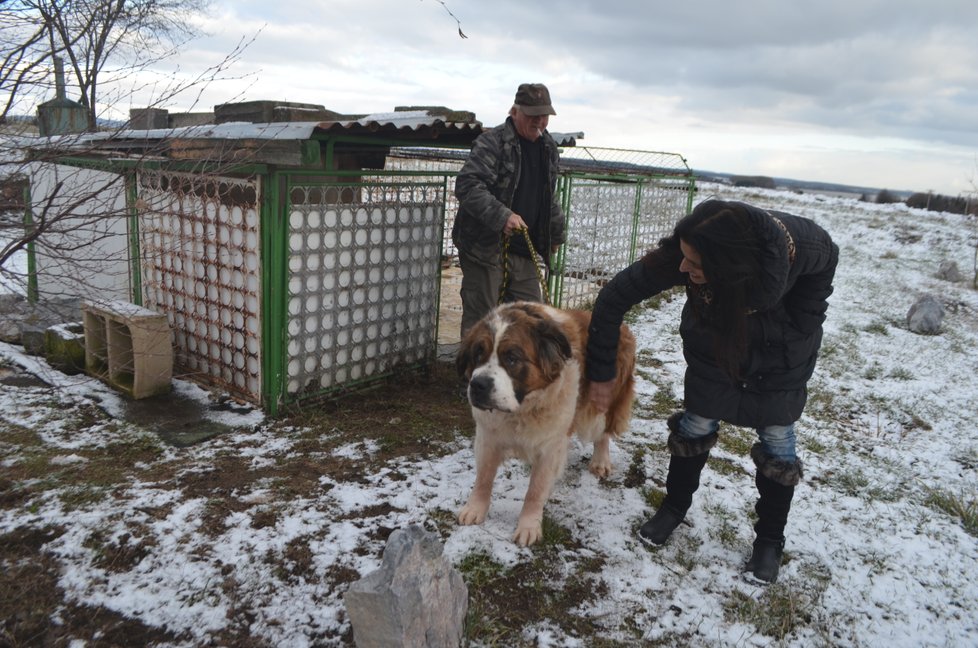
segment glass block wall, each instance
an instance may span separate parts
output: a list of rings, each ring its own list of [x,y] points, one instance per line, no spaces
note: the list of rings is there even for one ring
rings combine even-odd
[[[143,305],[166,315],[174,336],[174,376],[217,384],[253,402],[261,401],[262,385],[260,219],[261,184],[258,178],[243,179],[166,171],[142,171],[137,179],[135,207],[138,215],[139,248]]]
[[[410,179],[388,178],[377,182],[321,185],[293,185],[289,190],[287,300],[287,339],[284,400],[292,401],[387,374],[396,368],[427,362],[434,357],[437,336],[441,248],[445,183],[418,182]]]
[[[567,211],[568,239],[563,251],[562,272],[555,280],[554,300],[563,308],[587,308],[591,306],[601,287],[619,271],[634,261],[671,231],[675,223],[686,211],[689,198],[689,184],[663,179],[640,179],[629,182],[600,180],[588,178],[570,178],[566,184],[569,204]]]

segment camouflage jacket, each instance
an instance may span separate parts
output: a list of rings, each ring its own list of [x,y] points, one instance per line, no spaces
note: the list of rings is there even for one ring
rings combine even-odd
[[[519,181],[521,156],[519,138],[511,119],[507,118],[506,122],[483,133],[475,142],[468,159],[457,176],[455,190],[459,205],[452,233],[454,245],[461,250],[468,251],[477,245],[499,248],[504,225],[512,212],[510,208]],[[548,164],[547,173],[549,180],[547,189],[544,193],[541,219],[549,213],[549,228],[541,227],[545,240],[533,240],[534,245],[545,261],[549,263],[550,247],[564,243],[564,216],[555,193],[558,173],[558,152],[556,143],[546,130],[543,135]]]

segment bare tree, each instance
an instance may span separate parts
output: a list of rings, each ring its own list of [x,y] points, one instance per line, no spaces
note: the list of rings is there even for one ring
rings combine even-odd
[[[87,151],[89,138],[103,136],[84,133],[37,140],[30,132],[33,127],[25,123],[0,124],[0,260],[0,283],[20,293],[32,294],[28,278],[44,274],[44,268],[36,268],[27,273],[23,263],[14,260],[31,246],[37,259],[46,259],[49,268],[57,268],[57,274],[72,278],[80,286],[98,287],[98,281],[92,271],[66,267],[82,256],[88,268],[98,268],[100,258],[118,254],[120,241],[125,242],[125,223],[130,214],[126,193],[131,178],[117,169],[113,171],[62,166],[61,159]],[[196,105],[202,92],[214,82],[240,78],[228,72],[255,38],[244,39],[220,62],[189,77],[180,75],[164,86],[155,86],[151,103],[170,106],[175,102]],[[168,143],[165,139],[122,151],[131,169],[137,169],[147,160],[158,159],[165,154]],[[26,94],[42,92],[50,87],[48,78],[32,78],[32,83],[20,81],[19,91]],[[30,196],[22,194],[27,186]]]
[[[205,12],[210,0],[21,0],[33,8],[42,23],[51,52],[63,55],[81,92],[80,103],[89,110],[89,127],[95,129],[101,76],[108,62],[114,60],[122,74],[149,61],[156,61],[198,34],[191,21],[192,15]]]
[[[0,97],[4,97],[0,106],[0,124],[6,123],[8,115],[15,111],[22,96],[43,84],[47,71],[44,64],[53,55],[47,45],[47,30],[35,11],[28,3],[17,0],[0,0]]]

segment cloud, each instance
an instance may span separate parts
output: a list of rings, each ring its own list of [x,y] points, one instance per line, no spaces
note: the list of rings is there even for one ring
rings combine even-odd
[[[879,141],[904,140],[901,151],[929,149],[934,173],[944,174],[946,191],[965,191],[978,145],[978,113],[974,110],[978,80],[978,3],[952,0],[923,3],[909,1],[831,0],[807,6],[764,0],[744,4],[707,0],[693,3],[563,1],[466,3],[456,0],[320,0],[295,7],[294,3],[218,2],[203,27],[211,35],[192,44],[182,58],[184,70],[220,58],[243,37],[259,33],[235,69],[253,80],[216,83],[204,93],[203,105],[222,103],[228,98],[279,99],[320,104],[340,112],[377,112],[399,105],[443,105],[472,111],[488,126],[502,121],[520,81],[543,81],[551,87],[558,116],[551,123],[552,130],[585,131],[588,145],[627,145],[662,150],[670,146],[716,170],[784,176],[786,169],[762,160],[802,159],[815,154],[806,146],[779,156],[752,156],[752,140],[772,138],[790,146],[819,139],[877,155],[895,155],[893,146],[879,147]],[[843,177],[814,179],[864,184],[870,173],[857,167]],[[885,184],[914,188],[915,174]],[[833,167],[812,157],[812,169]],[[458,37],[459,24],[468,38]]]

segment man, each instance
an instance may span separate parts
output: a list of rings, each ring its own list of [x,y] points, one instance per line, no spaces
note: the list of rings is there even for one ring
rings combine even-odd
[[[532,300],[541,302],[541,288],[533,256],[534,251],[549,265],[550,257],[564,241],[564,216],[555,193],[558,171],[558,152],[556,143],[547,131],[550,115],[555,115],[548,89],[542,84],[520,84],[506,122],[479,135],[457,179],[455,193],[460,205],[451,234],[458,252],[463,277],[460,292],[463,312],[461,326],[462,336],[500,301]],[[522,228],[527,228],[534,250],[529,249]]]

